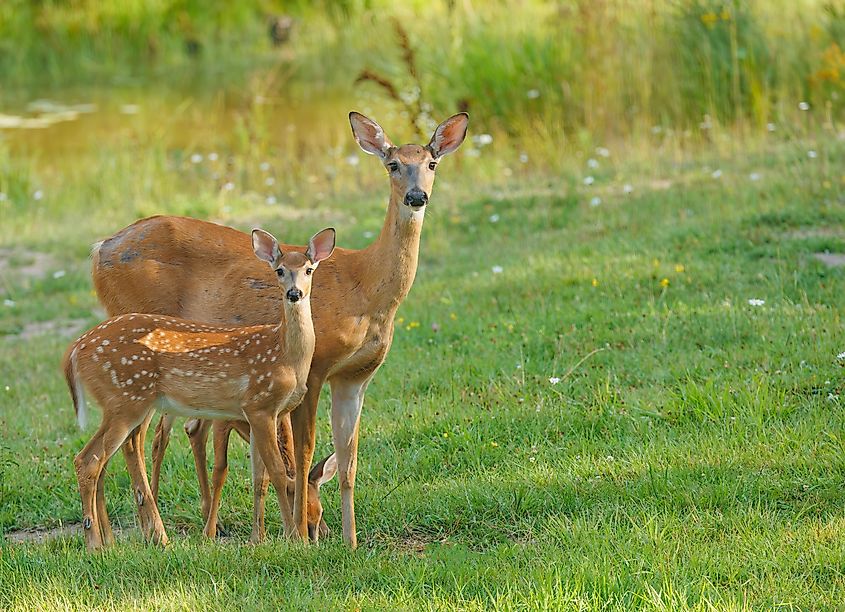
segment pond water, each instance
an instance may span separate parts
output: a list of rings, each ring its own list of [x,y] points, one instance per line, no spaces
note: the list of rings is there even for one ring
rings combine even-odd
[[[115,148],[152,145],[187,150],[233,149],[256,140],[270,147],[294,146],[303,148],[335,146],[341,139],[349,143],[346,116],[351,107],[349,94],[328,96],[323,91],[286,90],[274,80],[272,71],[260,70],[220,86],[201,80],[169,78],[62,88],[40,87],[0,91],[0,146],[5,145],[12,154],[59,161]]]

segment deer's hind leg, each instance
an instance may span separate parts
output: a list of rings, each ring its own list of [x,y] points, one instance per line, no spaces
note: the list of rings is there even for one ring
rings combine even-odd
[[[168,445],[173,422],[175,417],[169,414],[163,414],[159,420],[155,432],[152,444],[152,465],[151,488],[153,497],[157,503],[158,497],[160,474],[165,451]]]
[[[214,421],[213,426],[214,465],[212,475],[212,491],[204,529],[204,536],[214,539],[217,535],[217,520],[223,487],[228,473],[228,444],[232,426],[230,421]]]
[[[111,457],[123,444],[132,429],[144,418],[143,413],[136,421],[127,423],[125,416],[118,411],[104,411],[103,419],[97,431],[91,439],[74,459],[74,464],[82,502],[83,528],[86,545],[89,550],[101,549],[105,544],[98,511],[97,491],[102,473]]]
[[[158,508],[147,477],[144,450],[146,432],[154,412],[150,403],[149,407],[140,424],[130,433],[129,438],[123,448],[125,458],[132,483],[133,495],[136,505],[142,532],[146,540],[158,544],[165,545],[168,540]]]

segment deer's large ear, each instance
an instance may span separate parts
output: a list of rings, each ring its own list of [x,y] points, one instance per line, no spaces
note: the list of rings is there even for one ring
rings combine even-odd
[[[467,131],[469,116],[465,111],[452,116],[440,124],[435,130],[428,147],[434,158],[438,158],[453,152],[461,145],[465,138]]]
[[[337,471],[337,464],[336,455],[333,453],[324,459],[312,468],[309,474],[309,481],[317,486],[318,489],[324,484],[333,478]]]
[[[252,241],[255,254],[258,258],[268,262],[271,266],[275,266],[277,262],[282,256],[278,241],[270,233],[260,229],[254,229],[252,232]]]
[[[353,111],[349,113],[349,118],[354,136],[359,145],[366,153],[376,155],[383,159],[393,146],[392,142],[386,136],[383,129],[374,121],[357,112]]]
[[[314,235],[310,240],[305,254],[312,263],[316,264],[329,257],[332,253],[335,247],[336,237],[336,233],[334,228],[326,228]]]

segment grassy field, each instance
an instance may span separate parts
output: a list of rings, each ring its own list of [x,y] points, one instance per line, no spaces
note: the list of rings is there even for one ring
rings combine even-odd
[[[669,0],[548,3],[532,0],[388,3],[381,1],[208,3],[189,0],[40,2],[13,0],[0,4],[0,120],[19,126],[0,135],[0,609],[587,609],[835,609],[845,601],[845,422],[842,374],[845,358],[840,304],[845,286],[845,54],[845,10],[827,2]],[[339,495],[334,481],[322,489],[330,539],[310,549],[283,541],[275,501],[268,502],[270,542],[248,547],[251,513],[247,448],[235,439],[220,518],[228,534],[220,543],[204,541],[192,457],[185,437],[177,430],[165,461],[159,505],[172,542],[164,551],[141,543],[123,459],[112,461],[105,493],[119,544],[100,555],[86,555],[78,527],[81,511],[71,459],[94,431],[79,432],[59,368],[61,353],[74,337],[103,318],[90,283],[89,246],[140,217],[158,213],[191,215],[248,230],[259,225],[294,243],[331,223],[342,247],[364,247],[382,226],[388,183],[378,163],[355,148],[344,114],[353,108],[375,117],[395,142],[407,142],[461,107],[471,112],[470,139],[441,165],[425,224],[417,283],[399,312],[393,349],[369,390],[363,413],[356,506],[361,547],[353,554],[341,544]],[[267,37],[268,18],[283,12],[295,16],[291,40],[274,48]],[[317,457],[331,451],[326,397],[319,409]]]
[[[845,287],[845,267],[829,267],[814,255],[845,253],[845,146],[833,131],[744,143],[725,134],[697,152],[666,147],[571,153],[556,175],[524,169],[487,181],[484,160],[461,153],[443,163],[424,232],[420,267],[414,290],[400,310],[394,348],[367,395],[362,425],[357,504],[361,549],[351,554],[340,542],[339,496],[333,483],[323,490],[332,537],[315,549],[293,546],[277,538],[259,547],[246,546],[251,506],[245,445],[235,441],[221,518],[231,537],[222,543],[203,542],[191,456],[185,438],[177,432],[166,459],[160,506],[173,543],[164,551],[140,543],[122,459],[112,462],[106,495],[113,521],[124,528],[117,546],[101,555],[87,555],[79,536],[25,544],[0,543],[0,609],[269,608],[658,609],[835,608],[845,599],[843,451],[841,296]],[[88,245],[145,213],[178,211],[213,218],[247,229],[258,223],[294,242],[332,221],[344,246],[364,246],[381,224],[387,187],[376,162],[362,156],[358,186],[279,208],[242,186],[230,193],[199,189],[194,165],[169,166],[152,149],[113,154],[108,165],[64,175],[7,157],[0,187],[13,194],[3,205],[0,340],[0,526],[7,533],[78,523],[80,512],[71,459],[90,434],[78,431],[57,361],[76,330],[100,320],[89,278]],[[326,402],[320,408],[317,456],[330,450]],[[278,534],[279,513],[269,502],[269,528]],[[45,186],[41,196],[23,197],[35,184]]]

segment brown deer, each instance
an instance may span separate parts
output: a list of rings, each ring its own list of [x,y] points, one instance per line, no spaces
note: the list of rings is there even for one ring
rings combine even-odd
[[[383,228],[375,241],[363,250],[337,249],[331,260],[324,262],[315,274],[313,315],[316,334],[316,346],[303,403],[291,413],[296,461],[294,519],[302,538],[307,534],[307,478],[314,450],[317,403],[323,383],[329,381],[332,399],[331,421],[342,499],[343,537],[353,548],[357,545],[354,505],[359,420],[367,385],[386,357],[392,342],[395,312],[411,288],[416,273],[421,230],[438,163],[446,155],[456,150],[466,137],[468,114],[456,114],[437,126],[429,144],[394,146],[377,123],[353,111],[349,116],[354,137],[364,151],[379,158],[389,174],[390,196]],[[175,217],[152,217],[138,221],[101,243],[93,255],[93,281],[101,302],[109,312],[137,311],[169,314],[220,325],[252,325],[276,322],[281,295],[271,274],[252,257],[249,236],[234,229],[194,219]],[[153,460],[155,474],[164,452],[163,429],[160,422]],[[202,433],[200,426],[188,434],[193,437]]]
[[[286,533],[299,538],[287,494],[287,474],[277,440],[277,417],[298,406],[305,394],[307,377],[315,345],[310,296],[313,270],[333,252],[336,232],[331,227],[313,236],[305,253],[282,252],[274,236],[261,230],[252,231],[253,252],[276,278],[284,296],[275,324],[240,327],[213,326],[156,314],[125,314],[110,319],[84,334],[68,348],[62,364],[80,425],[84,428],[86,417],[85,390],[92,394],[104,413],[99,429],[74,460],[83,508],[83,525],[87,547],[94,551],[113,539],[100,494],[103,474],[110,457],[131,437],[136,439],[155,409],[194,418],[244,420],[250,424],[251,457],[254,487],[261,491],[267,471],[277,494]],[[155,543],[168,542],[135,440],[129,440],[134,449],[125,452],[145,537]]]

